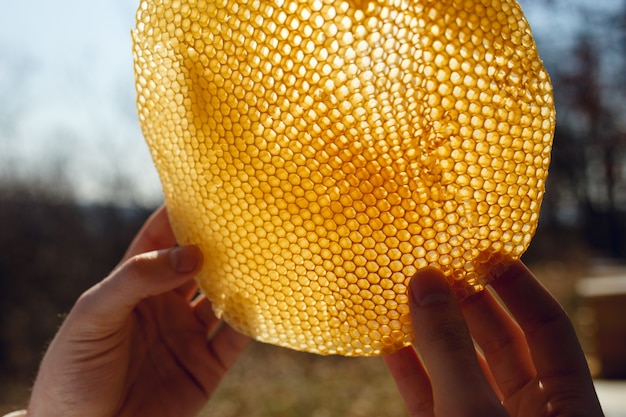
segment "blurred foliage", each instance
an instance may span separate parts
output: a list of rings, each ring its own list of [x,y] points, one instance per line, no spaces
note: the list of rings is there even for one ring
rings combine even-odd
[[[592,2],[578,2],[551,0],[546,3],[546,14],[557,16],[573,8],[578,16],[578,24],[572,43],[565,49],[557,49],[553,43],[560,41],[558,31],[550,32],[537,40],[544,52],[543,57],[552,79],[557,109],[557,122],[546,196],[542,210],[542,221],[545,227],[579,229],[582,236],[597,253],[616,258],[626,258],[626,172],[624,168],[626,160],[626,1],[604,3],[615,6],[607,8]],[[550,54],[554,49],[558,54]]]
[[[60,177],[47,183],[0,183],[0,223],[2,227],[0,235],[0,397],[10,392],[10,387],[16,384],[23,388],[29,386],[46,345],[79,295],[107,274],[121,257],[125,249],[148,213],[146,209],[76,205]]]

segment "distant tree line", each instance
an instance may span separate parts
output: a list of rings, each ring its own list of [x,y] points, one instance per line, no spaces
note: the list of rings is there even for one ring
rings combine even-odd
[[[583,6],[575,6],[570,1],[544,0],[555,15],[567,7],[577,7],[583,23],[578,29],[578,34],[572,47],[565,52],[565,56],[544,56],[553,83],[557,108],[557,124],[546,196],[542,210],[542,223],[543,227],[578,229],[591,248],[608,257],[626,258],[626,1],[622,1],[620,12],[603,12],[593,1]],[[551,33],[547,42],[558,38],[558,33]]]
[[[62,187],[31,183],[27,184],[0,184],[0,406],[17,400],[6,397],[15,391],[9,388],[21,387],[20,394],[25,396],[45,347],[76,299],[82,292],[107,275],[121,257],[130,241],[150,212],[146,208],[78,205]]]

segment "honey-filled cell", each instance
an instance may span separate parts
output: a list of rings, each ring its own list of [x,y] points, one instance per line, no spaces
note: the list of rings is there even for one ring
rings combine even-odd
[[[265,342],[316,353],[354,356],[387,354],[412,343],[407,291],[411,275],[427,265],[441,269],[460,298],[480,291],[494,278],[495,264],[518,258],[526,250],[536,229],[548,169],[555,118],[550,81],[539,56],[528,24],[516,0],[451,0],[447,1],[343,0],[227,0],[216,2],[141,0],[133,42],[139,121],[162,183],[171,222],[179,244],[198,244],[206,259],[197,281],[221,317],[237,330]]]

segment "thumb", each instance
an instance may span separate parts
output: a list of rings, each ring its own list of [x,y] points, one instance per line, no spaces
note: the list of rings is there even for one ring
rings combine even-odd
[[[98,332],[107,331],[116,331],[121,327],[136,306],[144,299],[166,293],[179,287],[194,278],[202,265],[202,252],[195,246],[182,246],[143,253],[130,258],[117,268],[106,278],[83,294],[79,299],[70,315],[75,314],[84,319],[83,323],[87,325],[92,324]]]

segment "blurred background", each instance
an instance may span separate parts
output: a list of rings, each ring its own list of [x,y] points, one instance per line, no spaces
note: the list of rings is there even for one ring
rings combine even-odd
[[[161,201],[160,185],[136,121],[130,36],[137,0],[0,1],[0,413],[24,406],[41,354],[78,294],[108,274],[145,218]],[[583,341],[605,405],[617,409],[607,416],[626,416],[626,410],[614,399],[626,391],[626,324],[626,0],[521,0],[554,85],[558,119],[551,169],[539,229],[524,259],[568,310]],[[255,343],[233,371],[205,412],[217,416],[401,416],[406,414],[380,358],[324,358]]]

